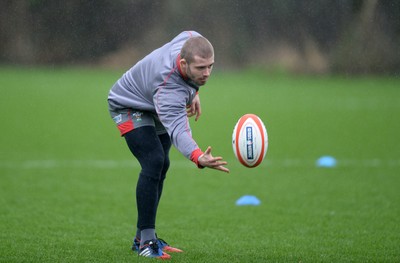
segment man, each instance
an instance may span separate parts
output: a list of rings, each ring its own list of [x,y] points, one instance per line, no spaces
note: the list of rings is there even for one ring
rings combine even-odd
[[[206,167],[229,173],[226,163],[222,157],[213,157],[209,146],[203,153],[192,137],[188,117],[195,116],[196,122],[201,114],[201,107],[198,93],[199,87],[205,84],[210,76],[214,62],[214,51],[210,42],[198,33],[193,31],[187,31],[178,35],[170,42],[152,52],[127,71],[111,88],[108,99],[110,113],[133,155],[138,159],[141,167],[136,189],[136,198],[138,214],[137,231],[132,248],[141,256],[165,259],[171,258],[166,252],[182,252],[181,250],[171,247],[164,240],[156,238],[155,223],[157,209],[162,193],[164,180],[169,166],[169,151],[172,143],[182,154],[193,162],[200,168]]]

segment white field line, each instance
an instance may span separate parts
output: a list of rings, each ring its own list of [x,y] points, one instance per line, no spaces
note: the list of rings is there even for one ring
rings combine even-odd
[[[48,160],[26,160],[20,161],[0,160],[0,168],[15,169],[44,169],[67,168],[84,168],[107,169],[130,168],[140,167],[138,163],[135,159],[129,160],[63,160],[52,159]],[[337,163],[336,167],[368,167],[372,168],[389,167],[400,167],[400,159],[381,159],[376,158],[372,159],[337,159]],[[316,160],[291,158],[287,159],[267,159],[259,166],[264,167],[282,167],[287,168],[316,167]],[[171,160],[171,168],[187,168],[194,167],[194,165],[191,161],[180,159],[182,160]],[[241,166],[236,160],[228,160],[228,167],[236,167]]]

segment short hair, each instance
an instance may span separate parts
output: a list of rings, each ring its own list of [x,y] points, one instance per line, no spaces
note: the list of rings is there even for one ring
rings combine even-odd
[[[181,58],[187,60],[185,61],[189,64],[193,62],[195,56],[199,56],[203,58],[209,58],[213,56],[214,54],[214,50],[212,44],[205,38],[201,36],[195,36],[197,37],[192,37],[187,40],[184,44],[181,50]]]

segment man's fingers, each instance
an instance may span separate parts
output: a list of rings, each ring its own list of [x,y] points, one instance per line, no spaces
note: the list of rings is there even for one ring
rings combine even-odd
[[[220,161],[214,160],[209,162],[209,167],[214,168],[227,165],[228,163],[225,161]]]
[[[187,114],[188,117],[192,117],[194,114],[191,108],[189,106],[186,110]]]
[[[195,114],[197,110],[196,109],[196,104],[192,103],[194,104],[189,105],[191,106],[189,107],[192,114]]]
[[[213,169],[215,169],[228,173],[230,172],[229,169],[223,166],[218,166]]]
[[[227,172],[229,173],[229,169],[224,166],[228,164],[226,161],[219,161],[222,159],[217,159],[219,160],[210,160],[207,164],[206,166],[210,168],[222,171]]]
[[[205,155],[209,155],[211,152],[211,148],[209,145],[204,153]]]
[[[199,105],[193,104],[189,106],[187,106],[186,110],[188,118],[189,117],[196,116],[195,119],[195,121],[197,121],[201,115],[201,109]]]
[[[196,116],[195,121],[197,121],[201,115],[201,110],[199,106],[197,109],[195,109]]]
[[[210,159],[210,162],[217,162],[223,160],[223,157],[213,157],[211,161]]]
[[[216,166],[219,165],[226,165],[227,163],[226,161],[216,160],[209,160],[207,163],[210,165]]]

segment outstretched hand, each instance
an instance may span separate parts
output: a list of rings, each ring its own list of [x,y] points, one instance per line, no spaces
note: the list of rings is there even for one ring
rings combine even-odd
[[[222,160],[224,159],[221,157],[213,157],[211,154],[211,147],[209,146],[205,152],[198,158],[198,162],[201,166],[210,168],[218,170],[229,173],[229,169],[224,166],[227,165],[227,162]]]

